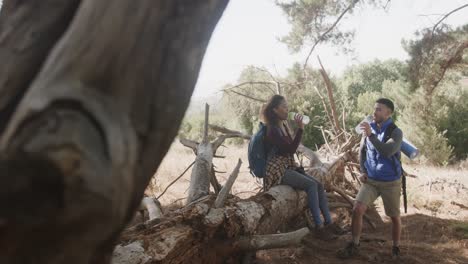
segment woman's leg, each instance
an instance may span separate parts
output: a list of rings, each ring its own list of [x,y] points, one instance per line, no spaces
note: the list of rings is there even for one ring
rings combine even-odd
[[[317,190],[317,182],[310,177],[297,172],[296,171],[287,169],[284,176],[282,177],[281,184],[287,185],[292,187],[298,189],[306,191],[308,198],[308,205],[313,217],[316,227],[322,226],[323,223],[320,217],[320,211],[319,198]]]
[[[324,224],[327,225],[332,223],[332,219],[330,213],[328,205],[328,200],[326,196],[323,184],[311,176],[309,176],[312,180],[316,182],[319,204],[320,209],[324,218],[325,222]]]

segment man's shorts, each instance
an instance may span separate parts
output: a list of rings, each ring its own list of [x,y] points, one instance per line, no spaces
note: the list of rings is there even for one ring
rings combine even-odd
[[[365,204],[370,207],[379,196],[383,197],[382,198],[386,215],[390,217],[395,217],[400,215],[400,206],[401,184],[401,179],[389,182],[379,181],[368,179],[361,187],[357,195],[356,200]]]

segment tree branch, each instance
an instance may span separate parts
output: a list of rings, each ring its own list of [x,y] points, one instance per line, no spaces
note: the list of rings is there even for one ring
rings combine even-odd
[[[216,171],[214,167],[214,165],[212,165],[210,177],[210,182],[215,192],[215,194],[218,194],[220,192],[221,188],[221,186],[218,181],[216,177]],[[213,156],[216,157],[218,156]]]
[[[242,135],[236,134],[225,134],[220,136],[212,143],[213,145],[213,149],[214,153],[216,153],[217,149],[223,144],[225,140],[229,138],[242,137]]]
[[[236,91],[230,90],[225,92],[228,92],[233,93],[247,98],[261,103],[266,103],[267,101],[263,99],[261,99],[254,97],[244,94],[241,93]]]
[[[205,104],[205,115],[204,130],[202,142],[202,145],[204,142],[204,144],[208,143],[208,135],[209,129],[208,131],[209,117],[209,105],[207,104]]]
[[[276,82],[272,81],[249,81],[247,82],[243,82],[228,88],[223,89],[223,91],[227,92],[232,90],[233,89],[242,87],[246,85],[258,85],[258,84],[266,86],[274,95],[275,91],[274,89],[269,86],[272,85],[276,85]]]
[[[334,191],[344,198],[350,205],[352,207],[354,206],[354,202],[344,191],[339,188],[335,186],[332,186],[332,190]],[[363,218],[370,224],[373,229],[377,229],[376,228],[375,222],[374,224],[367,215],[366,213]]]
[[[331,124],[329,125],[333,127],[333,119],[328,109],[328,107],[323,96],[318,89],[317,86],[313,86],[314,88],[314,89],[321,100],[322,104],[324,108],[324,110],[330,123]]]
[[[242,163],[241,159],[239,159],[237,164],[233,171],[229,177],[225,184],[219,193],[216,199],[214,204],[214,208],[218,208],[223,207],[229,193],[239,173],[240,168]]]
[[[316,41],[313,45],[308,54],[304,63],[303,67],[303,71],[305,72],[308,62],[309,59],[317,45],[325,38],[327,34],[331,32],[337,25],[339,22],[349,10],[351,10],[358,1],[359,3],[359,0],[354,0],[339,16],[335,22],[330,27],[330,28],[320,35]]]
[[[241,138],[248,140],[252,139],[251,138],[251,135],[248,135],[243,133],[239,131],[229,129],[221,126],[215,125],[209,124],[211,125],[209,125],[211,129],[217,132],[223,133],[225,134],[236,135]]]
[[[433,36],[436,29],[439,24],[449,16],[454,13],[464,8],[468,7],[468,4],[464,4],[466,5],[463,5],[451,11],[443,16],[433,27],[431,35]]]
[[[196,150],[199,144],[198,142],[183,138],[184,137],[180,137],[179,140],[181,144],[187,147],[192,149],[196,155]]]
[[[333,120],[334,129],[336,134],[340,133],[341,132],[341,128],[340,127],[337,113],[336,106],[333,94],[333,87],[328,75],[323,66],[319,56],[317,56],[317,58],[321,68],[320,72],[324,80],[325,85],[327,90],[329,101],[331,112],[331,113]]]
[[[158,200],[164,195],[169,188],[171,186],[181,178],[195,163],[195,161],[193,161],[179,176],[170,183],[166,187],[162,193],[156,198]]]
[[[251,237],[241,238],[236,242],[234,247],[239,249],[243,251],[258,250],[266,249],[281,248],[299,244],[305,236],[309,234],[310,230],[305,227],[298,230],[292,232],[279,234],[259,235],[255,235]]]

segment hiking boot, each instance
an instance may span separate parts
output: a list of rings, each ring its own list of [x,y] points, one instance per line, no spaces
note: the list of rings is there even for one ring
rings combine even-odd
[[[332,234],[340,236],[346,234],[346,231],[337,224],[335,222],[330,224],[329,224],[325,226]]]
[[[393,246],[392,249],[392,259],[400,259],[401,255],[400,248],[397,246]]]
[[[315,238],[325,241],[330,241],[336,239],[337,237],[331,233],[331,232],[328,228],[324,227],[317,227],[319,228],[315,228],[314,234]]]
[[[359,245],[357,245],[353,242],[352,241],[348,243],[345,248],[341,249],[337,252],[337,256],[342,259],[346,259],[350,258],[359,254]]]

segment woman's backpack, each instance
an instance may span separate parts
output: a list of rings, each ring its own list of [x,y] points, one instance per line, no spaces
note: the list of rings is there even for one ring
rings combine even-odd
[[[265,171],[268,157],[266,148],[265,144],[265,140],[267,132],[267,127],[261,121],[259,125],[259,129],[251,138],[248,148],[248,156],[250,173],[254,176],[258,178],[263,178],[265,175]]]

